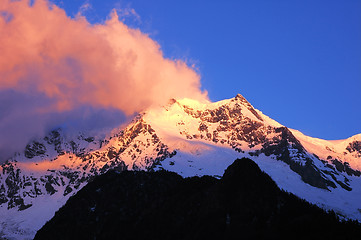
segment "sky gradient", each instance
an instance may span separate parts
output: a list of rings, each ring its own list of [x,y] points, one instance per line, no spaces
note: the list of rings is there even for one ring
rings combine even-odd
[[[154,105],[164,104],[170,98],[190,97],[203,100],[207,91],[210,101],[216,101],[231,98],[241,92],[254,106],[282,124],[311,136],[327,139],[343,139],[361,132],[360,116],[361,64],[361,3],[355,0],[341,1],[241,1],[206,1],[74,0],[51,0],[57,7],[48,5],[47,0],[21,1],[4,0],[0,2],[0,130],[0,158],[5,159],[17,151],[21,151],[31,139],[42,136],[52,129],[59,127],[67,129],[69,134],[75,134],[79,131],[99,131],[104,128],[111,129],[129,121],[135,113]]]
[[[139,0],[105,1],[97,0],[81,1],[65,0],[54,2],[65,9],[70,16],[76,15],[81,5],[88,3],[90,7],[83,13],[91,23],[104,21],[112,8],[121,9],[125,14],[120,18],[129,26],[140,29],[159,43],[165,56],[172,59],[182,59],[191,64],[195,64],[201,77],[202,89],[207,90],[211,100],[216,101],[232,97],[239,93],[243,95],[258,109],[288,127],[297,129],[311,136],[327,139],[343,139],[361,132],[361,2],[357,0],[339,1],[330,0],[302,1],[184,1],[143,1]],[[136,15],[129,14],[130,9],[135,10]]]

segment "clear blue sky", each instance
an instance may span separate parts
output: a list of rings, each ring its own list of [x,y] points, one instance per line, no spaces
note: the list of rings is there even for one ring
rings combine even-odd
[[[132,17],[124,18],[127,24],[148,34],[159,43],[166,57],[185,59],[190,63],[195,63],[202,78],[202,88],[207,90],[212,101],[233,97],[240,92],[256,107],[272,118],[289,127],[297,129],[309,135],[326,139],[342,139],[361,132],[361,0],[302,0],[289,1],[285,0],[209,1],[123,0],[52,0],[58,5],[66,10],[69,16],[74,16],[85,2],[93,6],[84,13],[91,23],[102,22],[113,8],[133,8],[141,18]]]

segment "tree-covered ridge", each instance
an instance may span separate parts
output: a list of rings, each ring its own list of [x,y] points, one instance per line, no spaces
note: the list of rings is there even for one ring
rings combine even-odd
[[[244,158],[235,161],[232,165],[228,167],[221,179],[205,176],[201,177],[183,178],[175,173],[163,171],[154,172],[134,171],[110,171],[96,178],[68,201],[43,228],[38,231],[35,239],[242,239],[352,239],[358,239],[361,235],[361,225],[356,222],[340,222],[333,212],[327,213],[323,210],[279,189],[272,179],[266,174],[250,159]]]

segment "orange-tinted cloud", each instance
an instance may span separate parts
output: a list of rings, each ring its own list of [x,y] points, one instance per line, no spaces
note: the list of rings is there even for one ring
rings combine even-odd
[[[17,1],[1,0],[0,7],[0,72],[0,90],[13,89],[26,92],[31,91],[43,94],[56,101],[55,109],[60,110],[68,110],[83,104],[88,104],[98,107],[110,107],[119,109],[128,114],[140,111],[153,104],[162,104],[172,98],[180,98],[187,97],[201,99],[206,98],[206,93],[200,92],[200,77],[194,70],[181,61],[165,59],[159,45],[148,36],[136,29],[131,29],[118,20],[116,11],[112,12],[110,18],[103,24],[92,25],[83,17],[79,16],[75,19],[69,18],[63,10],[45,0],[37,0],[31,7],[26,0]]]
[[[39,136],[55,126],[64,125],[63,121],[85,123],[80,125],[100,126],[104,123],[114,126],[114,119],[119,117],[119,125],[125,119],[120,117],[119,110],[129,115],[143,110],[150,106],[167,103],[170,98],[187,98],[206,99],[207,94],[200,91],[200,77],[194,70],[181,61],[164,58],[160,46],[147,35],[136,29],[131,29],[119,20],[115,9],[104,24],[91,24],[79,14],[74,18],[68,17],[64,10],[44,0],[37,0],[30,6],[28,0],[0,0],[0,163],[5,157],[9,157],[14,150],[21,151],[29,140],[35,135]],[[87,109],[91,109],[90,114],[86,114]],[[101,113],[99,118],[94,117]]]

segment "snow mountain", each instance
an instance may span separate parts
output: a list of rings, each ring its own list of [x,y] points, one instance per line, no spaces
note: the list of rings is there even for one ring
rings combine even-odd
[[[224,171],[236,158],[249,157],[277,183],[279,187],[327,210],[333,209],[340,217],[361,220],[361,133],[345,140],[330,141],[309,137],[296,130],[292,130],[271,119],[252,106],[241,94],[234,98],[213,103],[208,102],[202,103],[191,99],[171,100],[166,106],[154,107],[140,114],[124,129],[115,129],[105,137],[82,134],[73,139],[67,138],[61,129],[52,130],[45,138],[35,140],[28,144],[23,153],[17,153],[10,159],[0,166],[0,238],[11,239],[32,239],[37,230],[41,228],[68,199],[96,176],[105,173],[110,169],[123,170],[141,170],[154,171],[164,169],[175,172],[185,177],[208,175],[218,177],[222,176]]]

